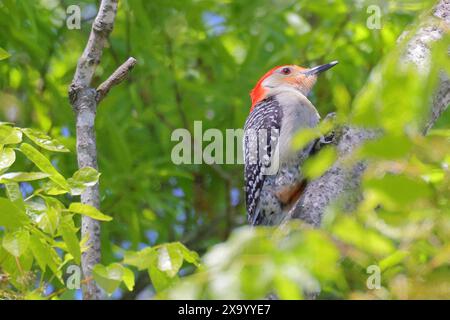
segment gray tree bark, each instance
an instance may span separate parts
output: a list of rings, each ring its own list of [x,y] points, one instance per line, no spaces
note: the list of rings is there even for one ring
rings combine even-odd
[[[365,140],[376,138],[376,133],[362,128],[344,127],[335,136],[334,143],[337,149],[339,158],[336,162],[324,175],[308,184],[304,194],[289,214],[293,218],[299,218],[315,226],[320,226],[325,209],[333,202],[337,201],[347,210],[353,209],[361,199],[360,187],[361,177],[366,167],[365,162],[359,162],[350,166],[346,162],[354,149],[361,145]],[[430,60],[430,44],[441,39],[450,27],[450,0],[439,0],[429,16],[425,18],[417,32],[408,40],[403,57],[403,63],[414,63],[420,71],[426,70]],[[441,80],[431,105],[429,118],[424,128],[425,135],[439,117],[445,110],[450,102],[450,82],[448,76],[442,75]],[[406,38],[407,31],[399,37],[399,42]]]
[[[120,83],[135,64],[137,60],[130,58],[111,75],[97,90],[91,87],[92,79],[101,58],[104,46],[113,28],[117,10],[118,0],[102,0],[91,30],[88,42],[78,62],[75,74],[69,89],[69,99],[76,116],[77,156],[79,168],[87,167],[98,168],[95,129],[95,120],[97,105],[109,91],[111,87]],[[92,268],[99,263],[101,258],[100,243],[100,222],[89,217],[83,215],[81,231],[82,237],[87,236],[88,240],[86,244],[88,248],[82,255],[81,267],[85,281],[82,288],[84,300],[95,300],[103,298],[100,289],[92,278]],[[100,208],[99,184],[87,188],[81,195],[81,203]]]

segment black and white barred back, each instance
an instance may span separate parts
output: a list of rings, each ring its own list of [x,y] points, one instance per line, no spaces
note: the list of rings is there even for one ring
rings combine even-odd
[[[268,97],[260,102],[256,105],[247,119],[244,128],[245,185],[246,205],[249,222],[253,225],[260,224],[262,217],[259,212],[259,202],[265,181],[269,177],[264,174],[264,169],[270,168],[272,154],[276,148],[278,137],[275,133],[280,132],[283,113],[282,109],[275,97]],[[263,130],[264,134],[260,134]]]

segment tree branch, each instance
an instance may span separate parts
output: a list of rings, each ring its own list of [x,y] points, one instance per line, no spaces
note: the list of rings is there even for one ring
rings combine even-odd
[[[298,218],[318,227],[321,223],[322,217],[329,204],[336,200],[340,199],[346,210],[352,210],[361,199],[361,195],[359,191],[361,177],[366,167],[366,163],[360,162],[355,164],[351,162],[351,155],[354,150],[368,140],[376,137],[376,132],[350,127],[344,127],[336,135],[334,143],[338,153],[338,159],[332,167],[319,178],[310,182],[307,186],[302,196],[299,201],[289,214],[293,218]]]
[[[99,87],[99,92],[90,86],[97,66],[100,62],[104,46],[113,28],[117,10],[118,0],[102,0],[98,13],[94,21],[87,44],[78,62],[74,77],[69,88],[69,99],[76,116],[77,152],[78,168],[88,167],[98,168],[95,129],[95,120],[97,105],[113,85],[118,84],[131,68],[125,68],[130,64],[134,65],[135,61],[126,63],[125,67],[121,66],[106,82]],[[82,237],[87,237],[87,250],[83,252],[81,264],[84,278],[92,278],[92,268],[99,263],[101,258],[100,245],[100,222],[83,215],[81,231]],[[81,203],[100,208],[99,185],[97,184],[86,189],[81,195]],[[95,300],[102,298],[100,289],[94,281],[88,281],[83,286],[83,300]],[[122,71],[122,67],[126,69],[125,75]]]
[[[98,13],[93,23],[88,41],[83,53],[78,62],[73,81],[70,89],[73,90],[72,86],[79,87],[86,87],[90,86],[93,76],[102,56],[104,46],[113,28],[117,10],[118,0],[102,0],[100,6]]]
[[[135,58],[131,57],[119,67],[114,72],[111,76],[98,87],[97,90],[96,101],[98,105],[108,93],[112,87],[121,83],[127,76],[137,62]]]
[[[338,199],[345,209],[352,210],[361,199],[359,188],[362,175],[367,165],[363,162],[349,164],[349,154],[366,140],[375,138],[377,134],[373,131],[349,127],[344,127],[336,134],[335,143],[338,153],[338,161],[321,177],[309,183],[303,195],[290,213],[290,217],[302,219],[315,226],[319,226],[326,208]],[[426,70],[430,58],[430,43],[441,39],[450,26],[450,0],[440,0],[433,10],[433,14],[427,18],[407,44],[403,59],[403,63],[413,63],[418,67],[419,71]],[[432,127],[439,116],[444,112],[450,101],[450,80],[443,74],[441,80],[431,105],[431,113],[428,121],[424,129],[424,134]],[[403,40],[404,33],[398,40]],[[440,20],[436,24],[436,18]]]
[[[450,26],[450,0],[440,0],[433,10],[432,16],[427,21],[408,42],[406,48],[403,58],[404,63],[412,63],[417,66],[418,70],[425,73],[429,67],[431,57],[430,46],[433,42],[440,40],[446,32],[448,33]],[[445,111],[450,102],[450,80],[447,75],[441,73],[440,77],[440,81],[433,100],[429,118],[423,131],[425,135],[432,127],[441,114]],[[399,41],[403,40],[409,32],[407,30],[399,37]],[[434,22],[437,18],[440,23]]]

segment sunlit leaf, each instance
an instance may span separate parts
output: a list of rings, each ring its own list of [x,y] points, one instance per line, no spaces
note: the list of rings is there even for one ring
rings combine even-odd
[[[2,246],[11,254],[16,257],[21,256],[27,249],[29,244],[30,236],[28,231],[22,229],[16,231],[5,234],[2,241]]]
[[[9,200],[4,198],[0,198],[0,225],[9,228],[16,228],[24,225],[28,223],[29,219],[25,212],[21,210]]]
[[[135,283],[135,279],[134,274],[131,270],[125,267],[123,267],[123,274],[122,279],[129,291],[132,291],[134,287]]]
[[[32,181],[46,178],[50,176],[48,173],[38,172],[11,172],[1,175],[0,176],[0,182],[7,181],[21,182],[28,181]]]
[[[177,274],[183,263],[183,254],[180,249],[179,246],[173,243],[171,243],[161,246],[163,247],[158,248],[157,253],[158,257],[157,262],[157,266],[159,270],[167,273],[170,277],[174,277]]]
[[[407,257],[410,253],[406,251],[397,251],[385,258],[379,262],[379,266],[381,269],[383,271],[400,263]]]
[[[156,260],[155,262],[151,264],[148,270],[148,271],[152,284],[158,293],[170,287],[177,279],[177,277],[171,277],[165,272],[160,270],[157,265],[157,264]]]
[[[363,183],[367,191],[369,191],[376,195],[384,205],[394,208],[397,207],[403,208],[404,206],[413,205],[419,200],[428,197],[431,191],[429,185],[424,181],[419,179],[415,179],[399,174],[386,174],[380,179],[375,178],[369,179],[365,179]]]
[[[16,144],[21,142],[22,140],[22,132],[16,128],[9,126],[5,125],[1,125],[3,126],[0,126],[0,145],[12,144]]]
[[[23,197],[18,183],[14,182],[4,182],[5,188],[6,188],[6,192],[8,199],[16,205],[21,211],[25,211],[25,209]]]
[[[68,252],[71,254],[74,259],[75,263],[79,264],[81,261],[81,251],[79,241],[77,235],[77,230],[74,226],[70,216],[66,216],[64,220],[60,224],[58,228],[60,232],[67,247]]]
[[[287,300],[291,299],[292,300],[299,300],[303,298],[302,294],[301,289],[297,283],[293,282],[290,278],[281,274],[277,276],[276,276],[274,280],[274,283],[276,292],[280,299]]]
[[[75,202],[70,204],[68,211],[80,214],[91,217],[91,218],[102,221],[111,221],[112,217],[106,215],[101,212],[96,208],[92,206],[86,204],[78,203]]]
[[[67,180],[71,189],[70,193],[73,195],[79,195],[88,187],[95,185],[98,181],[100,174],[98,171],[93,168],[89,167],[85,167],[75,172],[73,176]]]
[[[134,284],[134,276],[132,276],[132,272],[121,265],[117,263],[113,263],[108,266],[106,266],[99,264],[95,265],[93,269],[93,275],[96,282],[110,295],[117,289],[122,281],[123,280],[126,284],[128,288],[133,288]]]
[[[148,269],[153,262],[153,253],[154,249],[149,247],[148,247],[136,252],[130,251],[126,251],[124,255],[124,263],[129,265],[136,266],[139,270],[143,270]]]
[[[64,205],[56,199],[51,197],[45,197],[41,196],[45,201],[45,209],[39,215],[37,219],[38,226],[45,232],[54,235],[59,225],[61,217],[61,213],[64,208]],[[27,206],[31,205],[27,202]]]
[[[0,150],[0,171],[9,167],[14,163],[15,159],[16,159],[14,150],[11,148],[5,148],[2,150]]]
[[[342,217],[333,225],[332,230],[335,235],[343,241],[353,245],[360,249],[375,255],[384,255],[391,254],[394,250],[393,242],[389,239],[384,237],[376,231],[367,228],[357,223],[358,222],[347,217]]]
[[[63,188],[59,185],[54,182],[55,181],[49,180],[42,185],[42,187],[43,191],[48,195],[53,195],[51,196],[58,195],[68,193],[68,190]]]
[[[20,149],[27,157],[30,160],[43,172],[49,174],[49,178],[65,190],[69,190],[70,188],[67,182],[63,176],[57,171],[46,157],[32,146],[24,142],[20,147]]]
[[[38,264],[42,271],[45,271],[47,265],[51,265],[53,261],[52,256],[51,250],[52,251],[51,247],[37,236],[33,234],[31,234],[30,241],[30,248]]]
[[[40,131],[35,129],[26,128],[20,130],[30,139],[39,146],[45,149],[56,152],[69,152],[69,151],[65,146],[55,139],[52,138]]]
[[[328,170],[335,161],[337,157],[337,153],[335,149],[331,147],[327,147],[329,148],[322,149],[318,154],[311,157],[302,165],[302,170],[304,174],[307,178],[314,179],[319,177]]]
[[[310,143],[319,138],[330,132],[334,126],[332,117],[321,122],[318,127],[312,128],[304,128],[298,131],[295,135],[292,142],[292,148],[295,150],[300,150],[305,147]]]
[[[292,148],[296,150],[299,150],[305,147],[310,143],[321,136],[320,131],[316,129],[304,129],[295,135],[295,136],[292,143]]]
[[[179,249],[182,253],[184,260],[185,260],[190,263],[196,265],[194,266],[199,266],[200,264],[200,259],[198,253],[194,251],[189,250],[188,248],[181,243],[177,242],[175,244],[177,245]]]
[[[360,150],[360,152],[363,157],[383,159],[395,159],[404,156],[411,150],[412,144],[410,140],[406,136],[394,135],[386,135],[382,137],[375,140],[369,141],[364,144]]]
[[[10,57],[10,54],[6,51],[0,47],[0,61],[6,59]]]

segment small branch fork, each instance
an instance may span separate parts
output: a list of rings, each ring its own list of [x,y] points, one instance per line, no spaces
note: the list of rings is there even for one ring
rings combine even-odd
[[[97,91],[96,98],[96,103],[99,104],[108,93],[112,87],[121,83],[126,78],[137,62],[136,58],[131,57],[113,72],[114,73],[95,90]]]
[[[113,29],[119,0],[102,0],[96,17],[93,23],[87,44],[78,62],[74,77],[69,88],[69,99],[76,116],[76,140],[78,168],[88,167],[98,168],[95,130],[94,126],[97,106],[105,97],[112,87],[122,82],[137,62],[134,58],[130,58],[124,63],[103,83],[96,89],[92,88],[91,84],[96,68],[100,62],[104,47]],[[82,238],[87,237],[87,250],[83,252],[81,264],[84,279],[92,279],[92,268],[99,263],[101,258],[100,245],[100,222],[83,215],[81,230]],[[81,203],[100,208],[99,186],[97,184],[86,189],[81,195]],[[102,298],[101,290],[94,281],[87,281],[83,283],[83,300],[97,300]]]

